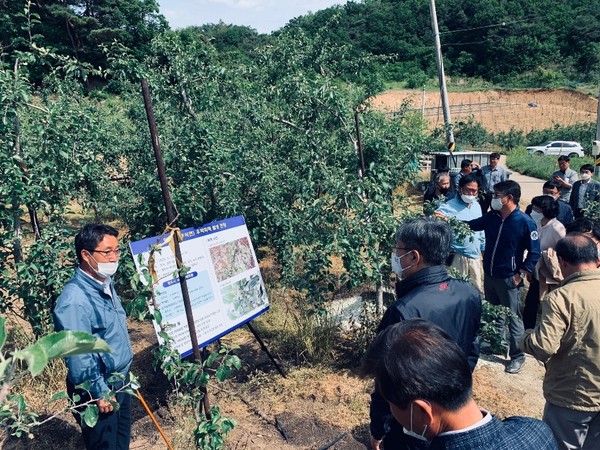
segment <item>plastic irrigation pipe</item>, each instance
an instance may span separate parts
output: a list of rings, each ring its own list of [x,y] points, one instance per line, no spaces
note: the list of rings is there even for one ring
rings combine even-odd
[[[136,389],[136,393],[141,403],[149,416],[162,437],[167,445],[168,449],[170,450],[174,450],[162,429],[156,420],[153,414],[146,403],[140,391]]]

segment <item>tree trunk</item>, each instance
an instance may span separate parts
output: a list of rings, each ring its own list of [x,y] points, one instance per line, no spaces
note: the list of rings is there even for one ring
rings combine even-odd
[[[18,263],[22,261],[22,248],[21,235],[22,237],[20,202],[17,196],[13,196],[12,202],[13,224],[13,254],[15,263]],[[18,116],[15,111],[14,123],[15,135],[13,149],[14,154],[20,157],[21,156],[20,137],[20,122]],[[17,67],[17,62],[15,65],[15,71]]]
[[[383,286],[381,283],[377,283],[377,289],[376,306],[376,310],[378,314],[382,314],[383,312],[384,304],[383,306],[383,301],[384,291]]]

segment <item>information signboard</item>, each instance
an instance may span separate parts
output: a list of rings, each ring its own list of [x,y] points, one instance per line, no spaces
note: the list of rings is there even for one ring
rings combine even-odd
[[[186,277],[199,347],[203,347],[267,311],[269,304],[256,257],[243,216],[238,216],[197,227],[181,230],[181,248],[183,264],[187,269]],[[153,287],[156,304],[162,316],[162,325],[173,340],[173,346],[183,357],[193,352],[177,270],[172,241],[175,237],[174,233],[130,243],[130,248],[139,273],[149,269],[154,282]],[[158,336],[160,325],[155,321],[154,326]],[[153,261],[149,263],[151,252]]]

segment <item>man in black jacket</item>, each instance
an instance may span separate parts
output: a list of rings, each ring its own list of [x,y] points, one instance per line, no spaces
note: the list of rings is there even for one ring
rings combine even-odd
[[[425,319],[439,326],[452,337],[467,357],[471,371],[475,368],[479,355],[479,334],[482,305],[479,292],[469,283],[451,278],[447,273],[444,263],[449,253],[452,237],[452,230],[446,222],[432,218],[418,218],[406,222],[400,225],[396,233],[396,251],[392,257],[392,269],[400,279],[396,285],[397,301],[387,309],[378,329],[379,332],[394,324],[407,319],[418,318]],[[385,450],[421,448],[421,443],[416,439],[403,433],[402,428],[392,417],[387,403],[377,393],[373,393],[370,407],[371,425],[370,424],[372,449],[379,450],[384,439]]]

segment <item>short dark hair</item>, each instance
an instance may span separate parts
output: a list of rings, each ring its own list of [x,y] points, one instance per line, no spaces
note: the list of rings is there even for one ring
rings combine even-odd
[[[492,152],[489,157],[491,159],[500,159],[500,153],[494,152]]]
[[[600,224],[596,221],[586,217],[581,217],[576,219],[571,223],[565,226],[567,234],[580,233],[591,233],[594,237],[596,239],[600,241]]]
[[[411,249],[418,250],[426,263],[433,265],[439,265],[443,264],[448,256],[452,239],[452,230],[448,223],[445,221],[431,217],[423,217],[409,220],[399,225],[395,235],[396,242],[401,241]]]
[[[362,373],[368,376],[375,376],[375,391],[388,402],[405,409],[413,400],[420,399],[434,402],[449,411],[456,411],[467,403],[472,394],[472,377],[467,358],[463,351],[444,330],[432,323],[422,319],[412,319],[402,321],[386,328],[376,337],[369,347],[363,360]]]
[[[467,167],[471,166],[472,162],[472,160],[468,159],[463,159],[461,163],[461,169],[467,168]]]
[[[594,171],[594,166],[590,164],[585,164],[580,167],[580,173],[585,170],[590,171],[593,175]]]
[[[566,162],[570,162],[570,157],[566,155],[562,155],[556,160],[559,162],[563,161]]]
[[[576,265],[588,263],[592,263],[597,264],[598,258],[598,248],[592,239],[582,234],[574,234],[566,236],[557,242],[555,248],[557,256],[564,261],[572,265]]]
[[[542,213],[546,218],[551,219],[557,217],[559,212],[559,207],[557,201],[553,197],[546,195],[540,195],[542,196],[537,196],[532,199],[532,205],[537,207],[541,209]]]
[[[463,187],[467,184],[474,182],[476,182],[478,187],[480,186],[480,179],[476,176],[472,174],[466,174],[459,179],[459,187],[461,188]]]
[[[521,190],[520,185],[516,182],[512,180],[507,180],[498,183],[494,186],[494,190],[502,193],[507,195],[511,195],[515,204],[519,203],[521,196]]]
[[[543,185],[543,189],[557,189],[559,192],[560,190],[558,185],[552,181],[546,181]]]
[[[95,249],[99,243],[103,240],[105,235],[109,235],[118,238],[118,230],[108,225],[100,224],[86,224],[75,237],[75,246],[77,258],[80,264],[82,261],[81,251],[86,250],[91,251]]]

